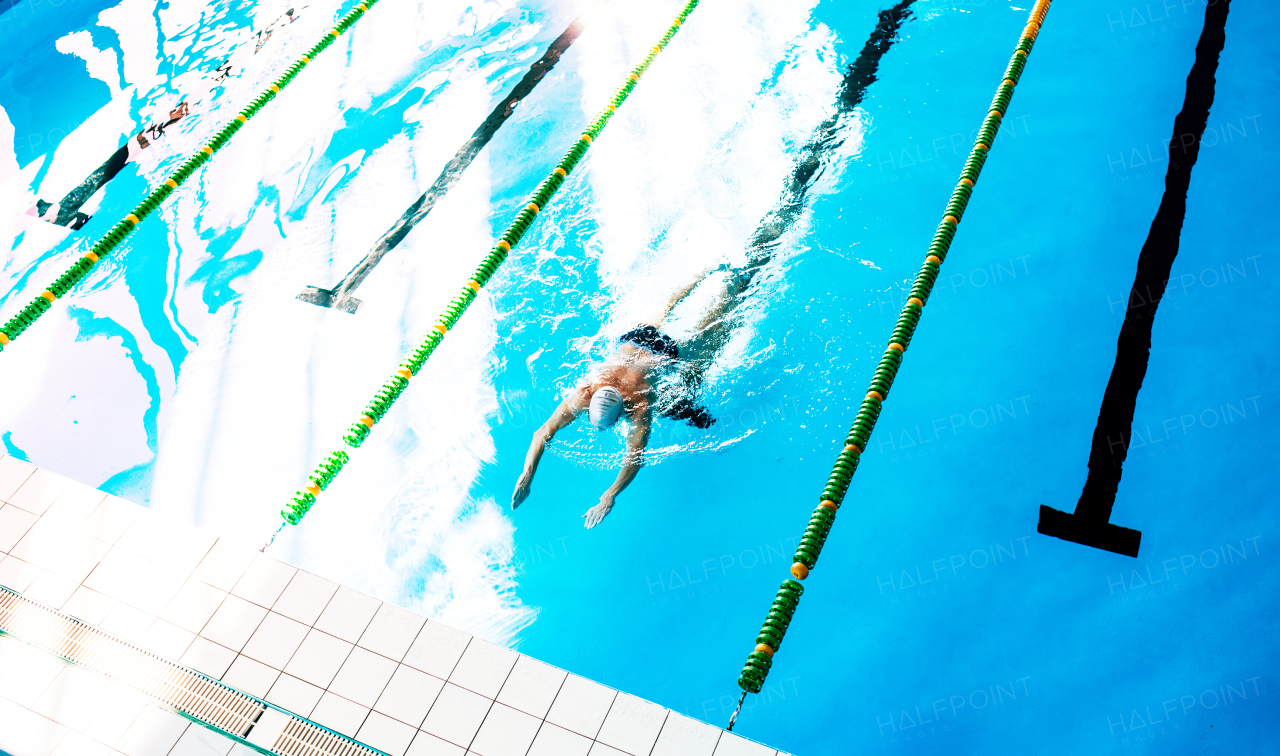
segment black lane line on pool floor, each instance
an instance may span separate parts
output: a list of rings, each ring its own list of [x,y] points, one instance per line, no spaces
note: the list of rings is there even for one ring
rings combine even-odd
[[[834,113],[816,127],[811,137],[801,149],[777,203],[759,222],[748,243],[746,265],[742,268],[729,270],[729,296],[739,299],[725,314],[724,319],[743,302],[754,278],[772,259],[780,238],[795,224],[806,208],[807,191],[823,172],[830,157],[844,140],[841,130],[842,122],[865,98],[868,88],[877,80],[880,61],[898,39],[898,30],[913,17],[910,7],[916,0],[901,0],[890,8],[879,11],[876,26],[853,63],[849,65],[837,92]],[[698,355],[681,361],[679,379],[685,388],[684,394],[690,401],[700,390],[703,374],[713,363],[714,357],[728,340],[732,329],[712,326],[691,344],[691,353]]]
[[[821,175],[825,158],[843,143],[839,128],[843,117],[850,113],[862,102],[870,85],[876,81],[880,61],[898,38],[897,32],[913,15],[909,8],[916,0],[902,0],[892,7],[879,12],[876,27],[853,63],[849,65],[837,94],[835,113],[818,126],[809,142],[804,146],[776,207],[760,222],[749,243],[751,258],[748,270],[752,275],[769,259],[778,239],[793,226],[805,208],[804,202],[808,188]]]
[[[381,237],[370,252],[331,290],[308,285],[296,298],[302,301],[355,314],[361,303],[352,293],[373,270],[384,256],[398,245],[418,223],[428,215],[436,202],[448,192],[475,158],[512,114],[521,100],[528,96],[582,32],[593,5],[576,18],[569,26],[549,47],[446,165],[430,188],[409,207],[391,229]]]
[[[1041,505],[1038,530],[1042,534],[1137,558],[1142,533],[1109,523],[1130,441],[1137,398],[1147,371],[1154,318],[1179,249],[1191,176],[1215,94],[1215,74],[1225,42],[1225,28],[1230,0],[1210,0],[1187,84],[1183,108],[1175,119],[1169,152],[1164,194],[1139,256],[1135,278],[1117,344],[1116,360],[1103,397],[1088,462],[1089,474],[1073,515]]]
[[[57,202],[50,202],[40,198],[26,213],[40,219],[75,231],[83,227],[92,218],[79,210],[93,195],[118,175],[126,165],[137,160],[143,151],[159,143],[165,136],[165,129],[192,114],[194,108],[203,101],[204,95],[193,94],[172,107],[165,122],[154,122],[147,128],[131,137],[102,164]],[[295,10],[307,9],[304,4],[287,10],[255,35],[255,55],[261,50],[276,29],[296,21],[301,17],[294,15]],[[233,75],[232,58],[228,58],[205,77],[201,84],[204,89],[210,89]]]

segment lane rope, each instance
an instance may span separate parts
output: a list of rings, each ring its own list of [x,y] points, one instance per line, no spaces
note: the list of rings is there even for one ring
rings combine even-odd
[[[699,0],[689,0],[645,58],[633,68],[605,107],[581,134],[550,175],[543,180],[476,270],[439,317],[430,333],[418,342],[391,377],[386,381],[343,437],[346,448],[357,449],[370,434],[374,425],[384,417],[434,351],[524,235],[536,217],[562,185],[614,114],[638,84],[640,78],[681,27],[689,14],[697,7]],[[350,459],[348,451],[340,448],[326,456],[309,476],[309,484],[298,490],[281,514],[287,524],[297,525]]]
[[[1037,0],[1011,59],[940,223],[929,247],[927,257],[919,272],[852,426],[798,546],[790,570],[793,577],[782,582],[737,682],[744,693],[759,694],[804,591],[802,582],[814,568],[876,422],[910,342],[983,166],[1052,0]]]
[[[291,65],[167,179],[157,187],[128,214],[95,243],[88,251],[46,289],[7,321],[0,331],[0,352],[10,342],[18,337],[52,307],[53,302],[65,295],[89,274],[101,259],[118,247],[142,221],[161,205],[169,196],[226,144],[243,125],[281,92],[310,62],[357,22],[378,0],[363,0],[346,14],[310,49]]]

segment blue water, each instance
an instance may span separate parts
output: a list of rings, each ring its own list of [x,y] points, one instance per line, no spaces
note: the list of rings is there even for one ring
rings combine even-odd
[[[750,699],[736,731],[796,754],[997,752],[1268,753],[1275,741],[1277,569],[1273,474],[1276,281],[1272,167],[1280,157],[1275,6],[1237,1],[1230,15],[1205,145],[1194,170],[1179,254],[1159,316],[1113,522],[1144,532],[1138,560],[1036,535],[1038,506],[1075,506],[1136,260],[1163,191],[1161,154],[1182,99],[1205,9],[1198,3],[1060,3],[1053,7],[886,408],[762,695]],[[876,25],[877,4],[704,0],[511,260],[317,507],[273,548],[278,556],[705,721],[724,726],[737,695],[735,680],[829,471],[1027,14],[1024,3],[919,1],[817,183],[709,379],[704,400],[720,422],[706,432],[659,421],[652,460],[600,528],[584,531],[579,517],[611,482],[621,437],[574,427],[557,436],[523,508],[505,509],[533,429],[615,337],[705,266],[740,263],[747,236],[776,199],[798,148],[830,111],[841,73]],[[612,2],[489,146],[452,193],[360,289],[360,315],[327,312],[292,299],[304,285],[332,286],[427,185],[463,139],[581,7],[566,3],[456,3],[416,9],[383,0],[343,45],[336,45],[74,295],[0,355],[0,430],[10,453],[223,532],[259,541],[275,527],[275,512],[439,311],[510,218],[678,6]],[[303,50],[339,6],[316,4],[175,135],[173,152],[110,183],[85,230],[68,236],[19,215],[38,197],[58,196],[146,122],[145,105],[184,71],[205,70],[284,7],[125,5],[146,31],[129,43],[94,19],[107,5],[24,3],[0,13],[3,57],[0,96],[15,151],[0,157],[6,247],[0,311],[7,318],[243,102],[290,50]],[[119,60],[118,93],[54,42],[81,29]],[[66,134],[114,101],[125,105],[96,144]],[[158,39],[157,84],[134,85],[144,44]],[[707,292],[676,313],[671,331],[685,336]]]

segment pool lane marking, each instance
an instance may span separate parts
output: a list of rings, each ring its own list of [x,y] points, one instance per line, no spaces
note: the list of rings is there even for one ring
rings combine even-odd
[[[804,589],[802,583],[814,568],[857,467],[911,340],[985,161],[1049,7],[1051,0],[1037,0],[1033,8],[955,188],[904,306],[853,423],[796,550],[790,578],[784,581],[777,593],[738,680],[742,695],[727,728],[732,729],[748,693],[759,694],[795,612]]]
[[[67,227],[74,231],[83,227],[92,217],[79,210],[96,192],[112,180],[128,163],[136,161],[144,151],[164,138],[168,127],[191,114],[200,101],[193,96],[182,100],[168,112],[168,120],[162,123],[153,121],[151,125],[132,137],[102,164],[59,200],[52,203],[40,198],[26,213],[50,223]],[[245,48],[237,47],[225,61],[208,74],[202,82],[205,95],[233,73],[232,63],[235,53]],[[256,55],[284,19],[288,18],[288,24],[295,22],[301,16],[294,16],[292,9],[278,17],[254,36],[258,41],[252,55]],[[295,7],[298,11],[307,9],[305,5]]]
[[[383,385],[343,437],[344,446],[353,450],[359,447],[408,386],[411,380],[400,370],[416,376],[436,348],[506,259],[511,249],[519,243],[538,213],[558,190],[621,105],[638,84],[640,78],[678,31],[686,18],[698,5],[699,0],[688,0],[657,45],[653,46],[643,60],[633,68],[608,103],[576,140],[553,171],[540,184],[471,276],[449,303],[429,333],[410,352],[393,375]],[[284,523],[297,525],[317,500],[316,490],[324,491],[350,459],[347,449],[338,449],[327,455],[310,475],[308,483],[297,491],[281,513]],[[273,535],[262,548],[266,548],[275,540]]]
[[[351,295],[372,272],[384,256],[397,246],[432,210],[437,201],[444,197],[479,153],[514,112],[517,105],[526,98],[556,64],[584,29],[593,10],[608,0],[601,0],[578,16],[548,48],[451,158],[428,190],[409,206],[392,227],[384,233],[365,257],[330,290],[308,285],[296,298],[302,301],[355,314],[362,302]]]
[[[1155,316],[1179,249],[1191,177],[1215,93],[1215,77],[1220,53],[1225,45],[1225,30],[1230,0],[1207,4],[1204,25],[1196,47],[1195,59],[1187,80],[1183,108],[1174,119],[1164,193],[1139,256],[1134,280],[1117,343],[1115,362],[1103,397],[1088,460],[1088,476],[1073,514],[1041,505],[1037,530],[1042,534],[1137,558],[1142,532],[1109,523],[1129,447],[1137,398],[1148,367]],[[1184,135],[1194,140],[1186,145]]]
[[[78,284],[100,260],[119,246],[146,217],[159,207],[170,194],[201,167],[234,136],[239,129],[263,107],[271,101],[292,81],[311,59],[322,52],[359,20],[378,0],[364,0],[338,20],[336,25],[296,62],[253,100],[165,181],[157,187],[123,219],[116,224],[91,247],[89,252],[78,260],[47,288],[47,293],[52,293],[55,299],[63,296]],[[52,300],[42,295],[36,297],[0,327],[0,352],[10,342],[16,339],[52,306]]]

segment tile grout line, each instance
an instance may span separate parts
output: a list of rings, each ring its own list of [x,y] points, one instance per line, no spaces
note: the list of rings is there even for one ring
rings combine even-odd
[[[537,739],[544,725],[548,724],[547,718],[550,714],[555,702],[567,681],[569,673],[566,670],[566,676],[561,682],[556,692],[553,696],[544,715],[539,720],[539,724],[536,730],[533,738],[522,756],[527,756],[532,749],[533,744],[537,742]],[[503,686],[505,689],[505,680]],[[499,695],[502,693],[500,689]],[[517,658],[517,665],[519,661]]]

